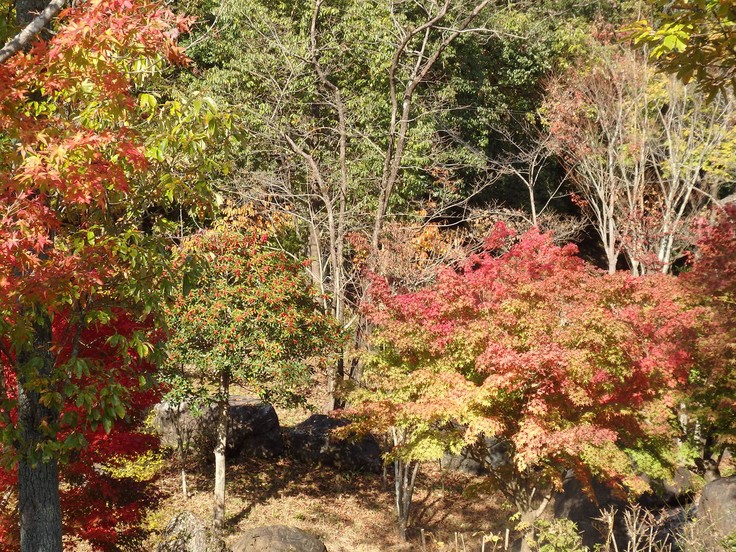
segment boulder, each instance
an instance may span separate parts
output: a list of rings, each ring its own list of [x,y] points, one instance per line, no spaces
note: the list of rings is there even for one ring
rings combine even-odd
[[[569,471],[563,482],[563,488],[561,493],[557,493],[554,498],[554,515],[556,519],[565,518],[574,522],[582,536],[583,544],[591,549],[597,544],[601,544],[605,541],[600,529],[600,523],[595,520],[601,517],[601,510],[613,508],[618,512],[614,524],[614,537],[617,542],[619,550],[625,550],[627,541],[626,530],[623,523],[622,514],[628,505],[625,501],[615,497],[607,486],[595,480],[591,483],[595,501],[586,495],[580,481]]]
[[[487,437],[478,441],[475,445],[464,448],[459,454],[445,453],[441,459],[440,464],[443,469],[457,471],[474,475],[483,475],[488,474],[491,469],[497,469],[509,464],[508,446],[504,441],[491,437]]]
[[[674,472],[672,478],[667,480],[653,480],[645,475],[641,476],[648,482],[652,490],[640,496],[636,503],[649,510],[669,508],[675,509],[692,503],[698,486],[695,475],[685,467],[677,467]]]
[[[175,516],[167,525],[163,531],[155,552],[224,552],[226,548],[223,542],[213,537],[209,532],[203,522],[190,512],[186,511]]]
[[[440,460],[440,465],[444,470],[456,471],[477,476],[486,474],[487,471],[483,464],[467,449],[463,449],[460,453],[456,454],[445,452]]]
[[[284,451],[284,444],[278,417],[272,405],[263,402],[259,400],[245,397],[232,397],[229,406],[228,451],[231,457],[257,456],[263,458],[272,458],[282,455]]]
[[[275,525],[255,528],[247,531],[238,539],[232,548],[232,552],[327,552],[325,545],[318,539],[309,533],[294,527]]]
[[[159,436],[163,445],[174,448],[178,446],[178,438],[180,437],[186,449],[191,445],[199,424],[198,415],[196,417],[190,410],[190,406],[184,403],[176,404],[164,401],[158,404],[153,407],[153,428]]]
[[[309,464],[327,465],[348,471],[380,473],[382,466],[380,449],[376,440],[370,435],[354,441],[349,439],[338,439],[332,435],[332,431],[349,423],[345,420],[334,418],[324,415],[314,414],[287,432],[289,453],[294,459]]]
[[[227,455],[230,459],[254,456],[264,458],[272,458],[280,455],[285,451],[277,414],[271,405],[253,398],[232,395],[229,402],[229,417]],[[206,406],[198,412],[193,412],[187,404],[175,405],[164,402],[154,407],[154,427],[161,437],[163,445],[177,447],[177,434],[180,433],[185,447],[194,449],[208,457],[213,450],[216,440],[216,425],[217,415],[215,405]]]
[[[702,491],[697,510],[697,525],[715,541],[721,541],[736,532],[736,474],[729,477],[718,479],[707,484]]]

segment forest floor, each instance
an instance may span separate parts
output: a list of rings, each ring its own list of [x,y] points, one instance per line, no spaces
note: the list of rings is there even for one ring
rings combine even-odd
[[[309,466],[285,458],[271,461],[257,460],[229,464],[227,474],[227,544],[232,545],[246,529],[266,525],[289,525],[308,531],[322,540],[330,552],[435,551],[480,551],[483,535],[490,536],[490,529],[506,526],[510,512],[502,506],[502,500],[475,496],[468,491],[481,480],[465,474],[445,471],[434,465],[423,465],[417,478],[409,542],[401,543],[396,531],[392,488],[381,475],[350,473],[323,466]],[[193,464],[188,475],[189,497],[186,501],[182,496],[180,473],[173,461],[159,482],[163,498],[149,516],[147,523],[152,532],[147,549],[152,550],[158,534],[173,516],[187,509],[203,520],[211,519],[214,467],[205,463]],[[279,414],[283,427],[301,421],[298,417]],[[485,552],[491,552],[494,548],[489,542]]]

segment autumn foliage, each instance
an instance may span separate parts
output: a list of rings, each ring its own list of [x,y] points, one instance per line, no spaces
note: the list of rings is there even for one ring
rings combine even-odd
[[[175,39],[190,23],[154,3],[125,0],[93,0],[77,3],[60,13],[49,33],[0,65],[0,347],[4,371],[0,415],[1,456],[6,467],[5,485],[12,483],[12,471],[17,465],[22,550],[62,545],[58,501],[57,462],[70,462],[62,471],[65,483],[62,490],[66,531],[111,549],[140,530],[135,527],[142,513],[139,484],[114,482],[105,473],[101,459],[133,456],[154,444],[149,436],[136,433],[136,423],[153,396],[145,388],[157,353],[155,329],[160,321],[160,309],[173,285],[166,270],[169,244],[164,214],[175,206],[190,213],[207,211],[210,192],[199,174],[206,163],[186,163],[201,156],[217,123],[209,108],[196,107],[190,117],[180,101],[160,103],[144,88],[154,84],[166,66],[186,60]],[[172,175],[168,161],[177,157],[177,173]],[[193,135],[190,130],[199,124],[204,130]]]
[[[189,276],[192,286],[179,294],[169,309],[169,364],[172,368],[185,367],[194,371],[195,380],[204,383],[218,382],[222,372],[228,372],[233,382],[245,386],[264,399],[277,402],[292,402],[302,400],[309,392],[312,385],[312,373],[318,364],[319,356],[328,354],[330,346],[338,341],[339,331],[330,318],[323,314],[309,285],[303,264],[270,246],[269,235],[245,229],[241,231],[223,228],[194,235],[184,242],[178,253],[180,262],[199,258],[199,271]]]
[[[143,211],[164,201],[162,189],[156,187],[156,165],[147,159],[146,136],[140,131],[151,110],[140,106],[133,89],[155,73],[154,68],[168,61],[181,61],[183,54],[171,39],[186,23],[154,5],[114,1],[91,1],[62,13],[59,28],[51,41],[37,41],[29,52],[17,55],[0,66],[0,321],[6,356],[14,356],[32,340],[38,326],[53,318],[58,330],[58,318],[67,318],[68,340],[78,340],[77,332],[111,323],[113,306],[144,315],[154,310],[166,288],[162,280],[162,243],[139,228]],[[68,374],[86,363],[76,349],[64,360],[53,350],[54,370],[47,382],[35,382],[31,373],[24,384],[37,385],[47,406],[58,409],[68,400],[79,403],[78,389],[64,384]],[[140,353],[151,350],[136,331],[129,336]],[[97,403],[82,402],[94,411]],[[126,344],[118,340],[123,352]],[[120,384],[111,380],[116,390]]]
[[[182,53],[167,35],[182,22],[151,4],[138,5],[126,0],[90,2],[64,12],[58,32],[50,42],[37,41],[31,51],[0,66],[0,203],[3,215],[0,230],[0,305],[5,312],[18,301],[26,305],[64,303],[69,295],[95,294],[102,282],[118,281],[125,277],[126,257],[114,253],[119,241],[102,230],[105,224],[124,214],[130,200],[139,200],[133,174],[147,170],[145,143],[136,129],[146,116],[132,91],[131,75],[145,74],[148,65],[181,59]]]
[[[736,443],[736,254],[736,206],[730,205],[721,212],[714,224],[703,224],[700,229],[700,238],[692,266],[681,278],[685,286],[707,311],[709,315],[710,330],[702,334],[698,341],[700,360],[698,369],[691,372],[687,397],[687,404],[691,417],[688,426],[683,428],[689,439],[694,440],[700,432],[704,440],[701,453],[704,460],[721,458],[725,448]],[[695,431],[696,423],[700,427]]]
[[[372,300],[366,311],[375,325],[370,362],[365,374],[365,388],[353,394],[360,404],[353,412],[357,428],[388,429],[394,427],[408,429],[410,438],[391,455],[412,459],[438,458],[442,452],[493,440],[505,454],[506,460],[490,466],[495,484],[523,514],[528,514],[560,479],[565,467],[573,469],[584,483],[594,475],[637,494],[647,486],[636,474],[626,450],[648,448],[655,455],[657,440],[669,434],[674,391],[685,385],[694,362],[694,340],[700,314],[672,276],[634,277],[628,274],[605,275],[576,257],[576,246],[555,247],[550,236],[533,230],[516,239],[504,226],[498,226],[486,243],[486,251],[470,257],[462,266],[446,269],[431,286],[414,293],[395,293],[384,280],[376,278],[371,288]]]
[[[143,418],[150,407],[160,399],[160,390],[155,387],[141,388],[140,383],[154,377],[154,364],[140,359],[133,349],[122,356],[111,343],[113,336],[130,337],[133,332],[147,331],[145,327],[132,322],[124,313],[118,311],[114,322],[110,325],[86,329],[82,332],[80,353],[94,369],[85,369],[76,374],[70,374],[66,385],[77,387],[77,404],[67,404],[62,413],[62,418],[67,426],[87,428],[80,433],[63,430],[57,439],[68,447],[64,454],[67,463],[62,471],[61,497],[65,534],[86,541],[97,550],[119,550],[121,546],[134,544],[145,534],[140,524],[147,509],[155,500],[157,492],[152,486],[153,473],[119,473],[121,465],[132,462],[157,448],[158,438],[142,429]],[[16,484],[16,469],[7,465],[0,470],[0,491],[5,499],[0,506],[0,541],[4,546],[17,547],[18,524],[14,488]],[[53,330],[54,345],[61,363],[71,355],[71,343],[68,339],[68,319],[61,314],[55,318]],[[124,395],[107,407],[115,411],[104,414],[90,406],[98,406],[112,382],[121,389]],[[15,378],[11,363],[3,357],[2,366],[8,393],[13,394]],[[108,422],[114,417],[122,418],[112,427]],[[15,420],[15,413],[10,411],[10,418]],[[2,430],[7,431],[10,427],[3,425]]]

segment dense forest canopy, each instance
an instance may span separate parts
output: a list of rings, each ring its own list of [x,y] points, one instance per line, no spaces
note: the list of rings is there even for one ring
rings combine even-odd
[[[734,9],[730,2],[415,0],[175,0],[164,5],[136,0],[0,1],[0,380],[1,538],[24,551],[60,551],[72,536],[105,550],[142,546],[145,497],[153,493],[152,477],[136,475],[139,458],[155,465],[156,439],[142,430],[144,412],[165,396],[171,404],[218,404],[215,533],[225,532],[225,454],[231,385],[270,402],[307,403],[353,421],[341,434],[388,434],[383,461],[393,463],[396,513],[402,539],[409,528],[413,489],[420,463],[465,449],[499,447],[505,460],[491,469],[485,489],[500,492],[517,511],[522,550],[532,545],[537,521],[569,468],[589,491],[595,478],[632,496],[648,489],[647,477],[683,463],[695,469],[721,464],[734,438],[736,139]],[[94,499],[97,518],[81,506]],[[186,455],[180,450],[184,497]]]

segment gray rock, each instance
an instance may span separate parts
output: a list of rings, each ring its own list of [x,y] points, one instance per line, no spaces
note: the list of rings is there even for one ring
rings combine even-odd
[[[241,456],[255,456],[263,458],[273,458],[282,455],[284,451],[284,444],[278,417],[272,405],[263,402],[257,399],[242,397],[232,397],[229,406],[228,451],[232,457]]]
[[[702,476],[706,484],[721,478],[721,475],[718,462],[711,458],[695,458],[695,464],[697,468],[697,472]]]
[[[159,436],[163,445],[174,448],[178,446],[178,438],[180,437],[185,448],[190,447],[195,437],[198,433],[199,419],[199,414],[196,415],[190,411],[190,406],[184,403],[175,405],[168,402],[163,402],[153,406],[153,428]]]
[[[693,502],[697,487],[696,478],[692,472],[685,467],[677,467],[674,472],[672,478],[665,480],[653,480],[645,475],[641,475],[649,484],[652,490],[644,494],[637,499],[637,504],[651,510],[669,508],[675,509],[681,506],[685,506]]]
[[[688,524],[691,520],[693,505],[689,505],[664,508],[656,514],[654,527],[655,535],[655,541],[659,543],[676,543],[681,536],[686,534]]]
[[[202,521],[190,512],[186,511],[175,516],[167,525],[163,531],[155,551],[160,552],[224,552],[226,548],[223,542],[213,537],[209,532]]]
[[[235,396],[231,396],[229,406],[229,417],[227,455],[230,459],[254,456],[264,458],[271,458],[279,456],[284,452],[284,446],[277,414],[271,405],[254,398]],[[188,405],[184,404],[177,407],[165,402],[154,407],[154,427],[161,437],[163,445],[177,447],[177,432],[180,432],[185,447],[194,449],[208,457],[213,451],[216,440],[216,427],[217,413],[214,405],[207,406],[197,413],[191,411]]]
[[[279,525],[255,528],[247,531],[238,540],[232,548],[232,552],[327,552],[325,545],[318,539],[312,535],[297,528]]]
[[[338,439],[331,434],[334,429],[347,425],[349,422],[324,415],[314,414],[287,432],[289,453],[294,459],[309,464],[326,465],[349,471],[380,473],[382,466],[380,449],[376,440],[371,435],[355,441]]]
[[[465,448],[458,454],[445,453],[441,459],[440,464],[443,469],[457,471],[474,475],[485,475],[495,469],[501,468],[509,464],[508,446],[504,441],[491,437],[482,438],[474,445]]]
[[[583,544],[592,549],[597,544],[604,543],[597,519],[601,516],[601,510],[612,508],[618,512],[614,525],[614,536],[620,550],[625,550],[627,541],[626,530],[623,522],[622,514],[628,505],[625,501],[615,497],[606,485],[594,480],[592,486],[595,501],[586,495],[580,481],[569,471],[563,482],[563,488],[561,493],[557,493],[554,498],[554,515],[556,519],[565,518],[574,522],[582,536]]]
[[[446,451],[440,461],[440,465],[444,470],[456,471],[478,476],[486,474],[487,471],[481,462],[472,455],[469,450],[464,449],[458,454],[453,454]]]
[[[729,477],[718,479],[709,483],[703,488],[697,510],[697,520],[701,530],[711,535],[714,540],[722,540],[736,532],[736,474]]]

